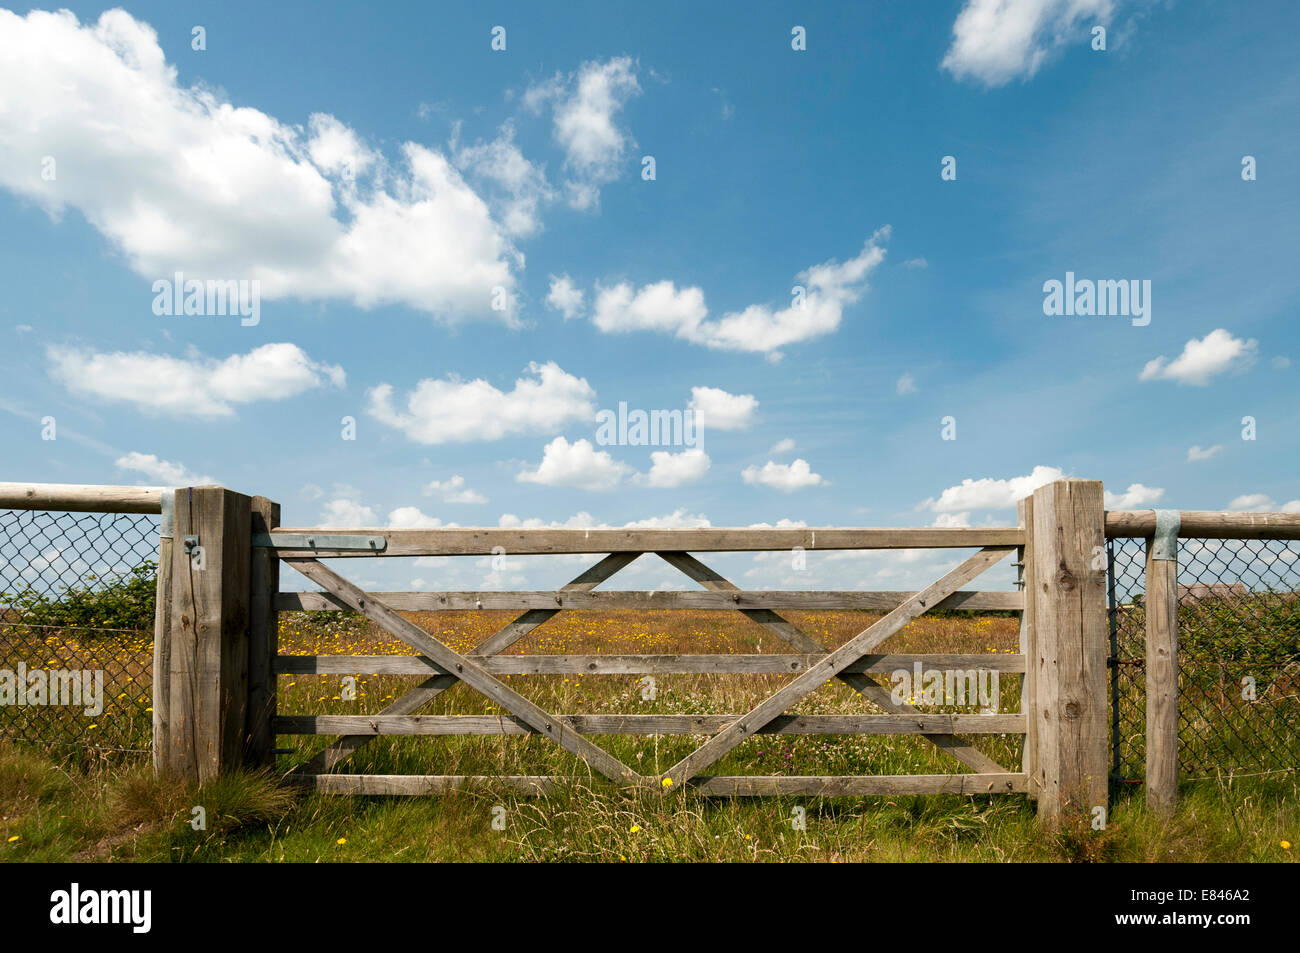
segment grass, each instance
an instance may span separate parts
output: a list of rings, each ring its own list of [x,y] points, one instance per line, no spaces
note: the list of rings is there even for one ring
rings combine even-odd
[[[1146,812],[1138,785],[1118,791],[1105,830],[1078,827],[1047,835],[1024,796],[705,799],[688,790],[667,796],[618,790],[589,775],[581,761],[538,736],[378,737],[337,770],[389,774],[557,774],[571,778],[562,794],[526,799],[487,789],[434,798],[349,798],[300,793],[281,785],[274,774],[233,774],[203,789],[157,781],[141,755],[64,759],[32,746],[0,745],[0,860],[276,861],[756,861],[1280,861],[1293,857],[1282,845],[1300,836],[1300,799],[1295,775],[1217,780],[1187,786],[1178,813],[1164,820]],[[787,648],[762,627],[734,614],[702,612],[561,613],[508,651],[523,654],[640,654],[785,652]],[[659,675],[651,698],[638,676],[515,676],[508,683],[552,712],[743,713],[788,680],[789,676]],[[964,768],[915,736],[762,736],[744,742],[709,774],[887,774],[950,773]],[[352,699],[339,676],[281,676],[277,689],[282,714],[374,713],[419,682],[419,678],[358,674]],[[921,618],[888,640],[881,650],[901,652],[1015,652],[1018,622],[1013,617],[952,614]],[[286,654],[413,654],[411,649],[353,615],[293,613],[281,617],[281,651]],[[697,736],[597,736],[594,741],[647,775],[666,768],[704,740]],[[512,617],[508,612],[411,613],[409,617],[458,651],[465,652]],[[789,613],[791,620],[827,646],[839,646],[877,618],[858,612]],[[134,672],[103,719],[148,728],[147,698],[136,686],[148,672]],[[837,682],[816,691],[793,710],[808,713],[868,712],[861,698]],[[500,714],[499,708],[460,685],[426,706],[430,714]],[[1020,765],[1020,739],[1013,736],[972,736],[974,743],[1004,766]],[[308,759],[327,739],[281,736],[280,773]],[[1001,712],[1019,711],[1019,677],[1001,676]],[[49,644],[60,659],[80,657],[74,632]],[[205,808],[205,830],[193,825],[195,806]],[[22,717],[42,717],[51,710],[25,710]],[[794,826],[801,809],[807,829]],[[927,711],[974,711],[928,706]]]
[[[33,749],[4,745],[0,747],[0,858],[6,861],[339,862],[396,861],[687,861],[1156,862],[1291,861],[1295,852],[1281,847],[1300,833],[1300,800],[1294,779],[1194,785],[1186,789],[1179,810],[1167,820],[1148,814],[1137,791],[1122,793],[1104,831],[1071,826],[1054,835],[1040,829],[1025,798],[944,796],[835,799],[704,799],[686,791],[669,799],[580,782],[553,798],[516,798],[482,791],[437,798],[352,798],[297,794],[266,775],[235,773],[202,788],[156,781],[146,763],[85,762],[68,767]],[[195,805],[206,809],[206,829],[196,830],[191,822]],[[806,830],[795,830],[796,808],[804,808]],[[504,818],[504,830],[493,829],[494,816]]]

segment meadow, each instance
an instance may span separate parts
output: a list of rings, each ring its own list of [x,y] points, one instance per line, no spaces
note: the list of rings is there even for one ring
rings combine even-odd
[[[381,736],[335,770],[379,774],[556,774],[570,779],[560,794],[524,798],[488,786],[436,798],[368,798],[305,794],[283,782],[282,774],[323,748],[331,738],[281,735],[276,772],[237,773],[201,788],[156,780],[143,752],[70,753],[55,747],[0,743],[0,860],[276,861],[485,860],[702,861],[1018,861],[1289,860],[1300,822],[1295,775],[1217,779],[1188,786],[1177,814],[1161,819],[1146,812],[1139,785],[1120,785],[1104,831],[1070,825],[1054,835],[1042,831],[1026,796],[886,796],[858,798],[705,798],[687,790],[662,798],[652,792],[619,790],[590,774],[580,760],[536,735]],[[770,632],[734,612],[562,612],[510,648],[506,654],[576,654],[781,653],[788,650]],[[750,708],[791,676],[656,675],[653,690],[638,675],[508,676],[511,685],[549,711],[567,713],[738,713]],[[966,770],[917,736],[756,735],[709,773],[778,775],[947,773]],[[278,702],[281,714],[365,714],[379,711],[420,679],[357,673],[354,684],[337,675],[280,675]],[[894,652],[1016,652],[1019,620],[1009,615],[952,613],[919,618],[881,647]],[[283,613],[280,621],[281,654],[414,654],[411,649],[356,615],[344,613]],[[138,644],[135,664],[116,667],[101,727],[147,745],[149,713]],[[662,770],[704,740],[701,736],[601,736],[594,741],[647,775]],[[409,617],[461,653],[512,619],[512,613],[486,612],[409,613]],[[790,620],[830,647],[841,644],[877,618],[862,612],[790,612]],[[78,639],[71,630],[47,637],[51,663],[106,655],[105,638],[130,658],[129,639],[109,634]],[[830,682],[794,710],[825,714],[872,710],[844,685]],[[455,686],[424,709],[429,714],[503,714],[466,686]],[[973,743],[1009,769],[1019,769],[1021,742],[1017,736],[970,736]],[[1000,676],[1000,712],[1019,711],[1019,675]],[[195,807],[204,808],[205,829],[194,829]]]

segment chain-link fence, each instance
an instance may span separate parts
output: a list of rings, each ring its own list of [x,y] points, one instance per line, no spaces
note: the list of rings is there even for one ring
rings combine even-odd
[[[1178,602],[1179,779],[1184,780],[1292,772],[1300,762],[1300,541],[1185,539],[1179,541]],[[1145,762],[1145,539],[1126,538],[1109,540],[1110,574],[1109,585],[1112,670],[1112,774],[1118,780],[1141,780]]]
[[[148,751],[151,739],[153,626],[159,519],[151,515],[0,510],[0,739],[43,746],[53,751]]]

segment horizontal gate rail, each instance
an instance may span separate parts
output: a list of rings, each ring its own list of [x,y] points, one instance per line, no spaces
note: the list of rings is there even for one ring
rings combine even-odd
[[[698,654],[659,655],[515,655],[486,658],[480,663],[486,671],[499,675],[581,674],[592,675],[660,674],[791,674],[803,671],[825,655],[739,654],[716,655]],[[287,675],[326,674],[421,675],[450,674],[425,657],[384,655],[283,655],[275,658],[274,673]],[[888,674],[920,664],[923,671],[975,668],[1013,674],[1026,672],[1025,656],[1017,653],[993,654],[896,654],[867,655],[844,669],[847,674]]]
[[[1017,528],[860,528],[772,529],[750,528],[667,529],[465,529],[401,530],[374,528],[319,529],[315,528],[282,528],[269,534],[269,540],[282,555],[333,558],[384,556],[487,555],[503,552],[513,555],[627,553],[680,551],[695,552],[747,552],[802,549],[808,551],[937,548],[975,548],[1023,545],[1025,533]],[[292,542],[308,534],[337,534],[383,537],[387,547],[380,553],[358,549],[332,550],[310,548],[295,550],[274,542],[281,536]]]
[[[1021,773],[843,776],[697,776],[688,786],[704,795],[727,797],[808,796],[812,797],[947,794],[979,795],[1027,792],[1027,776]],[[303,776],[292,780],[308,789],[328,794],[425,796],[444,794],[466,789],[510,790],[524,795],[547,795],[557,793],[572,783],[572,779],[560,776],[448,776],[335,774]]]
[[[762,609],[891,611],[917,594],[913,591],[756,590],[748,591],[615,590],[562,593],[551,591],[373,592],[373,596],[397,611],[446,611],[547,609],[644,610],[713,610]],[[1017,611],[1024,607],[1023,594],[1013,591],[978,591],[960,590],[933,607],[940,610]],[[278,594],[274,606],[281,611],[337,611],[348,606],[332,594],[321,592],[288,592]]]
[[[781,715],[759,729],[757,733],[796,735],[877,734],[886,735],[941,733],[985,734],[1025,733],[1026,718],[1021,714],[940,714],[876,715]],[[356,715],[299,715],[278,717],[275,723],[278,734],[467,735],[512,735],[537,733],[518,717],[490,715],[426,715],[402,716]],[[671,734],[714,734],[739,719],[737,714],[699,715],[652,714],[570,714],[557,716],[583,734],[666,735]]]

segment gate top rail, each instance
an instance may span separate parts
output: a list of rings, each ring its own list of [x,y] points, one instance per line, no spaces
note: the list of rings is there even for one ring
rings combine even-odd
[[[1300,538],[1300,513],[1212,511],[1180,511],[1179,538],[1287,540]],[[1156,510],[1112,510],[1105,513],[1105,533],[1108,538],[1142,538],[1153,537],[1156,531]]]
[[[269,542],[282,556],[296,553],[292,545],[306,534],[372,536],[385,538],[387,546],[379,555],[392,556],[457,555],[491,555],[500,551],[514,555],[671,552],[730,552],[792,550],[848,550],[950,548],[974,548],[1024,545],[1025,532],[1015,527],[944,528],[815,528],[781,529],[744,527],[656,529],[632,528],[578,529],[458,528],[426,529],[336,528],[282,528],[269,533]],[[376,553],[364,549],[336,550],[317,548],[298,553],[326,557],[368,556]]]

